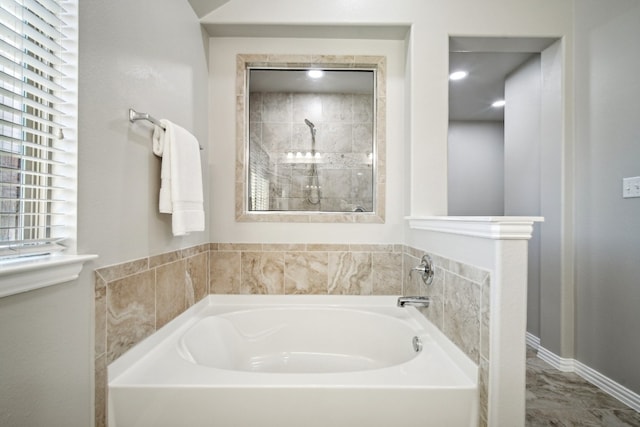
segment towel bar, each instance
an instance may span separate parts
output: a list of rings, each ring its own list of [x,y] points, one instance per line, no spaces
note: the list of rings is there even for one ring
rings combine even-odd
[[[140,120],[146,120],[152,123],[157,126],[161,127],[162,129],[166,130],[166,127],[158,120],[147,113],[142,113],[138,112],[133,109],[129,108],[129,121],[133,123],[134,122]]]
[[[147,113],[142,113],[138,112],[131,108],[129,110],[129,121],[132,123],[139,120],[145,120],[150,122],[157,126],[161,127],[164,131],[167,128],[157,119]],[[200,146],[200,150],[204,150],[201,144]]]

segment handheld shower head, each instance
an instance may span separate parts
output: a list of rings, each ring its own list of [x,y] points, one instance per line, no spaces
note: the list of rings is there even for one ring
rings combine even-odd
[[[307,185],[308,191],[306,200],[313,205],[319,205],[321,197],[320,190],[320,186],[319,181],[318,174],[315,163],[311,163],[311,168],[310,185]],[[306,125],[310,128],[311,136],[311,155],[315,158],[316,153],[315,148],[315,142],[316,130],[315,126],[312,122],[305,118],[304,121]]]
[[[316,131],[315,126],[312,122],[305,118],[304,121],[307,126],[309,126],[312,136],[315,137],[315,135]]]

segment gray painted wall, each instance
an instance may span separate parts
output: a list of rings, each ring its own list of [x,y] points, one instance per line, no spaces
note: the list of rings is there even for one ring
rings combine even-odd
[[[452,216],[474,215],[479,216],[499,216],[504,214],[504,128],[502,122],[487,122],[451,121],[449,125],[448,144],[448,214]]]
[[[127,118],[128,107],[133,107],[161,118],[168,118],[192,131],[203,145],[207,145],[207,52],[195,14],[187,2],[164,0],[111,1],[81,0],[80,5],[79,189],[78,252],[99,254],[99,260],[86,265],[81,277],[74,282],[0,299],[0,426],[49,426],[84,427],[93,425],[92,386],[93,332],[93,270],[98,267],[211,241],[208,233],[197,233],[185,238],[172,238],[169,216],[156,213],[160,162],[151,152],[151,126],[144,124],[131,125]],[[205,183],[208,169],[203,158]]]
[[[562,48],[560,40],[536,55],[507,77],[505,88],[505,96],[507,103],[505,114],[505,215],[517,215],[544,216],[544,222],[536,225],[529,246],[529,255],[527,331],[540,338],[542,346],[564,357],[573,357],[573,317],[572,283],[563,282],[563,264],[570,267],[571,261],[563,258],[562,249],[563,236],[562,217],[571,200],[564,202],[563,181],[563,130],[561,78],[562,74]]]
[[[93,294],[91,274],[83,274],[82,280],[15,295],[0,299],[0,336],[2,340],[0,347],[0,424],[4,427],[43,426],[60,426],[83,427],[91,425],[91,389],[92,305]]]
[[[536,55],[508,76],[505,82],[505,99],[507,104],[505,108],[505,164],[504,205],[505,215],[539,215],[540,197],[540,147],[541,79],[540,58]]]
[[[158,197],[161,160],[153,155],[151,148],[152,124],[145,122],[129,123],[127,114],[130,107],[158,118],[167,118],[192,132],[205,147],[208,142],[208,89],[207,50],[196,16],[187,2],[140,0],[133,2],[125,0],[109,1],[83,0],[81,4],[79,129],[80,135],[80,185],[79,251],[100,254],[99,265],[106,265],[190,246],[209,241],[207,233],[194,233],[190,236],[179,238],[172,237],[170,215],[158,213]],[[205,207],[208,203],[208,173],[206,159],[209,149],[202,153]]]
[[[507,77],[505,84],[505,94],[504,169],[504,216],[540,216],[540,178],[541,174],[540,155],[540,137],[541,97],[542,79],[540,55],[535,55]],[[539,336],[540,288],[540,227],[535,227],[528,248],[528,290],[527,331]]]
[[[572,237],[569,233],[572,228],[562,221],[564,216],[569,216],[572,209],[572,202],[563,179],[563,162],[564,152],[562,102],[562,42],[558,41],[541,52],[542,86],[541,90],[540,145],[540,189],[540,213],[544,218],[544,222],[538,225],[539,246],[540,256],[539,301],[530,301],[529,311],[533,311],[538,304],[539,308],[538,332],[532,327],[529,331],[540,338],[542,346],[565,358],[574,358],[573,336],[574,319],[573,283],[571,275],[566,276],[566,271],[573,271],[573,261],[566,253],[562,242],[570,242]],[[530,312],[531,320],[535,314]],[[567,244],[572,252],[571,244]]]
[[[622,199],[622,177],[640,176],[640,81],[636,75],[640,65],[640,50],[631,46],[640,39],[640,2],[633,0],[615,0],[609,1],[585,0],[575,3],[576,61],[575,67],[576,127],[576,219],[577,359],[634,391],[640,394],[640,372],[638,368],[640,316],[640,199]]]

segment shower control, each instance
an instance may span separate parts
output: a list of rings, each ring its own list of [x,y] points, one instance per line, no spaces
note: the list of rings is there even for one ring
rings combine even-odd
[[[426,285],[430,285],[432,283],[434,275],[434,271],[433,264],[432,260],[430,256],[425,254],[421,260],[421,264],[411,269],[409,274],[411,278],[411,276],[414,271],[421,272],[421,277],[423,281]]]

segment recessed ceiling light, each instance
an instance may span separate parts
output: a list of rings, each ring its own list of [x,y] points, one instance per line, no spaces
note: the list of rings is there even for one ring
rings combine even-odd
[[[466,78],[468,74],[468,72],[464,71],[456,71],[452,73],[451,73],[449,77],[450,80],[460,80]]]
[[[312,69],[313,70],[309,70],[307,74],[311,78],[317,79],[322,77],[324,73],[322,70]]]
[[[506,101],[504,100],[496,100],[492,105],[492,107],[497,108],[504,107],[506,103]]]

